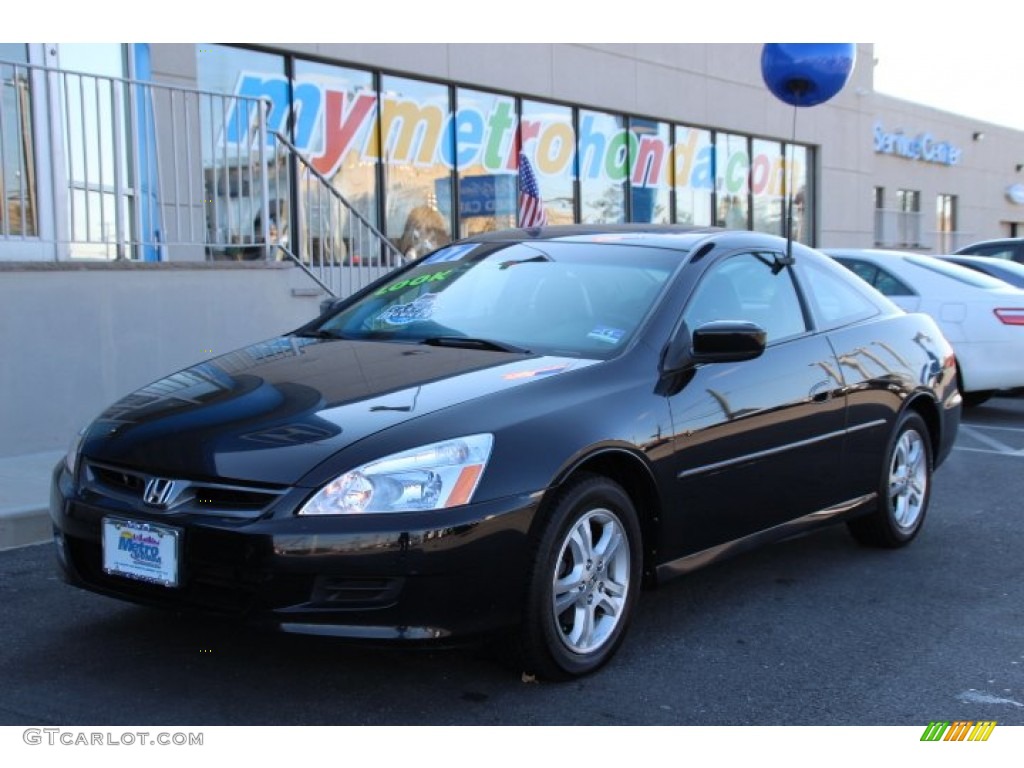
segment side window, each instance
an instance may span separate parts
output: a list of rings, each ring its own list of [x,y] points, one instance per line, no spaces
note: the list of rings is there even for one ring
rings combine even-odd
[[[837,268],[827,269],[828,265],[822,265],[810,260],[801,260],[797,266],[804,285],[808,290],[808,296],[815,316],[825,328],[836,327],[871,317],[879,313],[879,308],[854,285],[846,274]]]
[[[1001,259],[1012,260],[1014,251],[1013,246],[1001,245],[979,246],[971,252],[975,254],[992,258],[997,258]]]
[[[851,259],[839,259],[841,264],[871,285],[884,295],[889,296],[907,296],[916,295],[914,291],[890,272],[867,262]]]
[[[892,274],[880,267],[874,284],[877,290],[888,296],[909,296],[916,295],[912,289]]]
[[[748,253],[727,258],[711,267],[698,284],[684,313],[684,321],[691,330],[714,320],[742,320],[756,323],[766,330],[769,343],[805,332],[806,328],[803,312],[788,267],[774,272],[775,255],[767,253]]]

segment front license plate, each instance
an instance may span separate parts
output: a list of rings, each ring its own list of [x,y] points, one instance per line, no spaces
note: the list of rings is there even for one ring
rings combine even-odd
[[[178,586],[180,546],[180,529],[129,520],[108,517],[102,520],[103,568],[106,573],[170,587]]]

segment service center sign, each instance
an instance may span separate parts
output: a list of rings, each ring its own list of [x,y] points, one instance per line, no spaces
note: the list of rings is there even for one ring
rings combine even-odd
[[[929,133],[925,132],[912,136],[906,134],[901,130],[887,132],[880,121],[874,124],[874,149],[876,153],[894,155],[913,160],[949,166],[959,164],[962,154],[962,149],[948,142],[937,142]]]

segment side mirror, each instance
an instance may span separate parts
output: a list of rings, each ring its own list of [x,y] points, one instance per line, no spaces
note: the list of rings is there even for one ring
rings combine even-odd
[[[697,363],[738,362],[756,358],[763,353],[766,342],[766,330],[751,322],[723,320],[710,322],[700,326],[690,335],[680,332],[669,344],[665,351],[662,363],[662,372],[667,374],[682,371]]]
[[[343,301],[343,299],[334,297],[326,298],[320,302],[319,313],[321,317],[330,313]]]
[[[693,361],[710,363],[721,362],[739,362],[757,358],[764,352],[767,337],[766,330],[754,323],[743,321],[713,321],[700,326],[694,331],[690,356]]]

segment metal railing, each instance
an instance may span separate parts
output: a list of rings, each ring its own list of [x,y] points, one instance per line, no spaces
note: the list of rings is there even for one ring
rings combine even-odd
[[[19,252],[55,259],[75,258],[165,260],[173,246],[175,259],[234,258],[266,258],[272,219],[270,214],[277,190],[267,184],[267,137],[264,105],[256,99],[22,63],[1,62],[3,97],[0,112],[0,155],[6,179],[0,241],[5,258],[17,257]],[[18,179],[13,191],[9,179]]]
[[[918,212],[912,212],[890,209],[876,209],[874,222],[875,244],[882,247],[919,248],[925,247],[922,237],[922,214]]]
[[[291,259],[334,296],[351,293],[404,261],[401,252],[360,212],[282,134],[267,132],[270,103],[264,100],[23,63],[0,62],[0,199],[0,258],[176,260],[240,260]]]
[[[298,236],[297,253],[291,251],[292,240],[282,241],[278,246],[289,258],[305,270],[317,283],[334,296],[349,295],[403,263],[403,253],[354,206],[279,132],[273,132],[275,143],[274,156],[282,154],[295,159],[297,193],[294,208],[298,226],[290,229]]]
[[[958,249],[974,242],[978,239],[974,233],[962,231],[937,231],[929,233],[932,237],[932,250],[937,254],[952,254]]]

